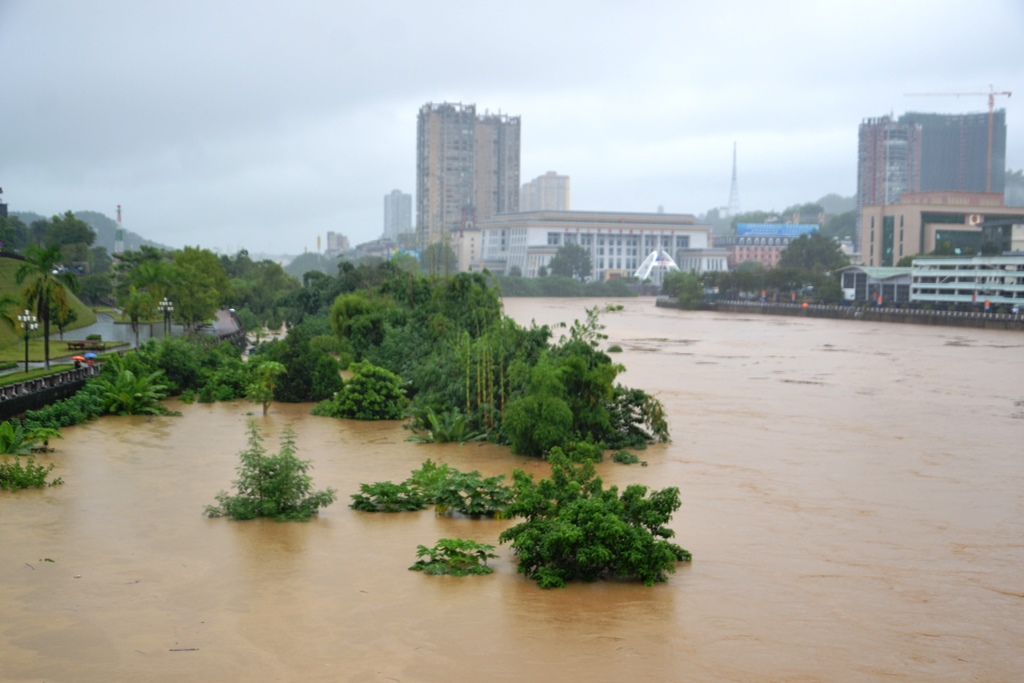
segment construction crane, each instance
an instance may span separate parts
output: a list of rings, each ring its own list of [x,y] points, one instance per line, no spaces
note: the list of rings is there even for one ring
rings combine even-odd
[[[995,91],[992,85],[990,85],[990,92],[980,92],[946,93],[908,93],[903,96],[916,97],[959,97],[987,96],[989,108],[988,117],[988,138],[987,161],[986,192],[991,192],[991,174],[995,96],[1004,96],[1008,97],[1012,96],[1012,92],[1008,91]]]

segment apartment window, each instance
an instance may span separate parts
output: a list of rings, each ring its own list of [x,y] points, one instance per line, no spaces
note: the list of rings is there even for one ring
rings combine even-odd
[[[556,246],[560,245],[561,241],[561,234],[554,232],[549,232],[547,241],[548,245]]]

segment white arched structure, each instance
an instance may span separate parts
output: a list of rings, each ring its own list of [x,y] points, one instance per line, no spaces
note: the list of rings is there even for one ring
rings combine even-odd
[[[666,273],[680,270],[675,261],[663,250],[654,250],[647,256],[634,273],[634,276],[641,281],[650,279],[652,283],[660,285]]]

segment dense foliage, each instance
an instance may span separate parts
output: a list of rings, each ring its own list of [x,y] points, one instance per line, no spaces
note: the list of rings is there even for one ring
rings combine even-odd
[[[465,473],[446,464],[437,465],[428,459],[420,469],[413,471],[410,477],[402,483],[383,482],[360,485],[360,493],[351,495],[353,502],[349,505],[354,509],[371,512],[396,512],[417,510],[434,504],[436,514],[449,514],[455,512],[471,516],[500,516],[512,500],[512,491],[503,483],[504,475],[484,477],[477,471]]]
[[[668,438],[663,420],[655,430],[646,425],[658,424],[660,403],[645,394],[618,388],[614,380],[623,369],[597,348],[601,338],[597,309],[588,312],[587,321],[574,325],[569,336],[552,345],[550,328],[534,326],[524,328],[502,314],[499,294],[485,274],[461,274],[445,278],[429,278],[391,264],[381,264],[374,269],[342,265],[338,278],[346,283],[329,310],[330,328],[338,338],[341,358],[370,363],[401,377],[403,393],[411,399],[412,427],[423,441],[464,441],[479,437],[512,445],[516,452],[537,455],[568,440],[587,440],[610,448],[641,447],[648,441]],[[376,415],[380,410],[368,410],[345,397],[358,385],[352,381],[335,397],[317,407],[316,414],[344,416]],[[320,276],[312,277],[319,289],[332,292]],[[263,344],[259,352],[274,355],[276,344]],[[307,310],[300,326],[307,327],[315,317]],[[310,376],[311,360],[296,364],[307,369],[303,376]],[[294,328],[284,343],[289,343],[295,335]],[[368,395],[380,397],[376,386]]]
[[[234,483],[237,495],[220,492],[216,497],[218,505],[206,507],[205,513],[210,517],[228,516],[237,520],[247,520],[259,517],[272,517],[279,521],[305,521],[335,500],[335,490],[330,488],[320,491],[313,491],[311,475],[306,474],[310,468],[310,461],[299,459],[296,455],[295,432],[288,426],[281,439],[280,451],[276,454],[267,454],[259,428],[254,421],[249,423],[248,447],[239,454],[241,463],[237,469],[239,477]]]
[[[662,284],[662,293],[666,295],[677,299],[680,308],[691,310],[696,310],[702,300],[704,293],[703,285],[697,275],[680,271],[675,271],[665,275]]]
[[[158,370],[145,374],[137,374],[127,367],[124,357],[115,355],[110,357],[104,365],[102,375],[95,380],[101,393],[104,412],[117,415],[136,415],[140,414],[159,415],[168,414],[168,410],[160,403],[167,395],[167,386],[161,382],[163,372]]]
[[[556,448],[551,453],[552,477],[536,482],[521,470],[515,470],[513,483],[514,501],[506,510],[507,516],[524,517],[524,521],[502,532],[500,542],[509,542],[518,559],[518,571],[537,582],[543,588],[563,587],[570,580],[592,581],[612,577],[633,577],[648,585],[665,580],[667,573],[674,571],[676,562],[691,560],[690,552],[667,540],[675,535],[666,525],[680,505],[678,488],[669,488],[648,493],[647,486],[630,485],[620,494],[615,486],[605,490],[590,461],[575,465]]]
[[[407,399],[402,389],[402,380],[396,374],[367,362],[358,362],[349,366],[353,374],[334,398],[319,402],[312,412],[316,415],[363,420],[395,420],[403,417]]]
[[[28,455],[36,448],[37,440],[32,437],[22,424],[5,421],[0,424],[0,454],[17,455],[15,456]]]
[[[250,360],[261,362],[267,360],[279,363],[286,369],[275,379],[274,400],[291,403],[321,401],[330,397],[343,387],[339,364],[332,356],[323,352],[317,347],[315,335],[311,335],[309,329],[315,323],[308,321],[292,328],[284,340],[265,343],[259,346],[258,353]]]
[[[561,247],[550,261],[548,265],[549,272],[553,275],[562,277],[577,278],[584,282],[591,274],[592,270],[591,258],[589,250],[579,245],[573,244],[566,244]]]

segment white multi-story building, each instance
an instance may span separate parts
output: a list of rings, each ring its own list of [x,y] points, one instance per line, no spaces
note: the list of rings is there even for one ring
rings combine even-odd
[[[520,212],[543,211],[570,211],[570,176],[560,175],[554,171],[550,171],[523,185],[520,194]]]
[[[1024,306],[1024,255],[1005,255],[1000,256],[983,256],[952,258],[930,258],[914,259],[912,263],[910,301],[924,303],[980,304],[986,301],[993,305]]]
[[[537,277],[563,245],[575,244],[587,249],[591,258],[593,281],[633,275],[647,256],[658,249],[668,253],[684,271],[700,272],[726,270],[727,251],[710,248],[709,239],[711,227],[696,224],[695,216],[686,214],[601,212],[589,211],[541,211],[501,214],[477,224],[481,234],[481,268],[485,267],[494,272],[508,274],[515,268],[523,277]]]
[[[412,198],[410,194],[406,194],[397,189],[384,196],[384,228],[383,237],[397,242],[398,236],[412,232]]]

